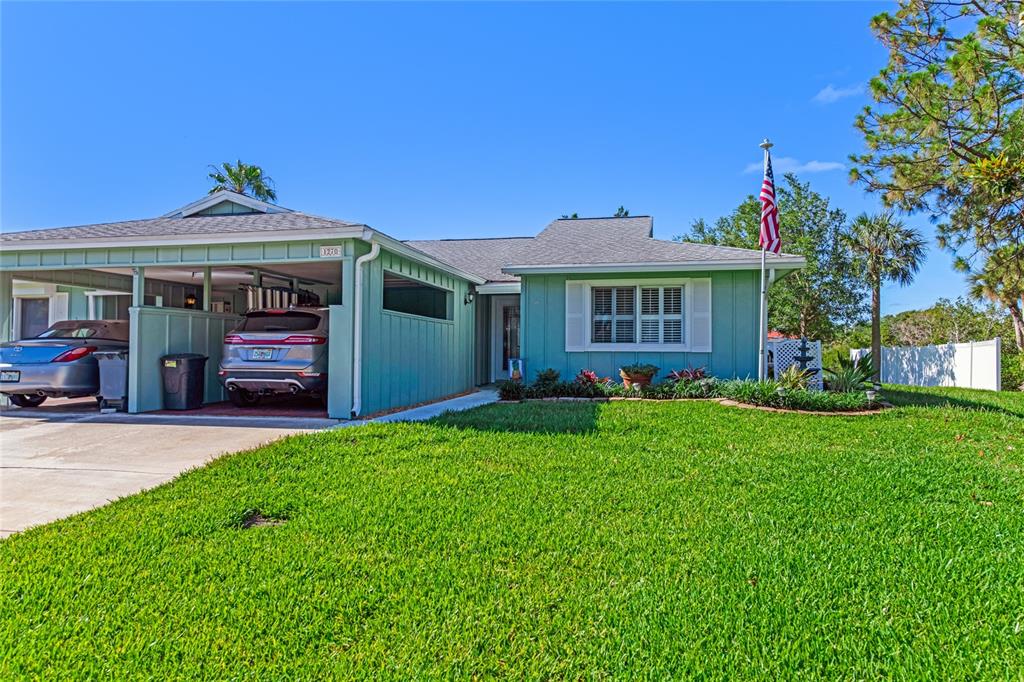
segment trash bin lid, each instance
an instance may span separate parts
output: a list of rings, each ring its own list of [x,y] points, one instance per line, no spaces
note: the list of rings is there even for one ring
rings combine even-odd
[[[178,353],[176,354],[170,354],[161,357],[161,360],[178,360],[201,359],[208,359],[208,356],[195,353]]]
[[[93,353],[94,356],[108,359],[117,358],[128,355],[128,351],[125,349],[114,349],[112,350],[98,350]]]

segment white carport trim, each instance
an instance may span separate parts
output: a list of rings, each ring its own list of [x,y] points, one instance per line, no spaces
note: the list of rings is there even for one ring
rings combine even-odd
[[[521,294],[521,282],[496,282],[494,283],[487,283],[479,285],[476,290],[478,294],[485,295]]]
[[[0,242],[0,247],[5,251],[66,250],[99,248],[181,246],[198,246],[241,243],[264,242],[276,242],[362,238],[366,226],[354,225],[350,227],[339,228],[335,227],[303,230],[285,230],[250,232],[188,234],[142,237],[129,236],[113,238],[106,237],[92,238],[37,240],[16,240]]]

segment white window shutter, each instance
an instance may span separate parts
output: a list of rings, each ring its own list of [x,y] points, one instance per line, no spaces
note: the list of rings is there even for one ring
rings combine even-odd
[[[585,350],[586,338],[585,318],[586,300],[586,287],[584,283],[567,280],[565,286],[566,297],[565,306],[565,352],[579,352]]]
[[[69,315],[69,293],[55,293],[50,297],[49,306],[49,324],[53,324],[57,322],[67,320]]]
[[[687,286],[687,294],[689,301],[690,334],[688,344],[689,352],[711,352],[712,348],[711,327],[711,279],[692,279]]]

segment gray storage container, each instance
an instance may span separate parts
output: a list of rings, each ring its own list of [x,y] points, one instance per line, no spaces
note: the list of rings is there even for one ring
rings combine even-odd
[[[114,407],[119,410],[124,411],[127,407],[128,373],[128,350],[123,348],[118,350],[103,350],[94,352],[93,355],[97,360],[98,365],[100,390],[99,395],[101,408]]]
[[[198,409],[203,403],[205,383],[205,365],[208,360],[207,356],[191,353],[181,353],[163,356],[160,361],[163,381],[163,408],[171,410],[183,410]]]

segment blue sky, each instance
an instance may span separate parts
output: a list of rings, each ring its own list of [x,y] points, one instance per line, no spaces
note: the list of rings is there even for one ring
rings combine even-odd
[[[867,101],[863,85],[884,65],[885,53],[868,31],[868,19],[891,3],[470,4],[2,3],[2,150],[0,154],[0,229],[11,230],[153,217],[201,196],[208,189],[208,164],[237,159],[262,165],[277,183],[280,204],[312,213],[364,222],[400,238],[532,235],[559,214],[608,215],[620,205],[655,218],[656,236],[667,238],[685,232],[694,219],[721,216],[759,187],[760,138],[773,138],[776,174],[792,169],[850,214],[878,209],[878,202],[847,181],[848,154],[862,149],[852,118]],[[884,313],[927,306],[940,296],[955,297],[966,289],[949,256],[933,246],[915,285],[884,291]],[[908,219],[930,237],[934,231],[922,215]]]

